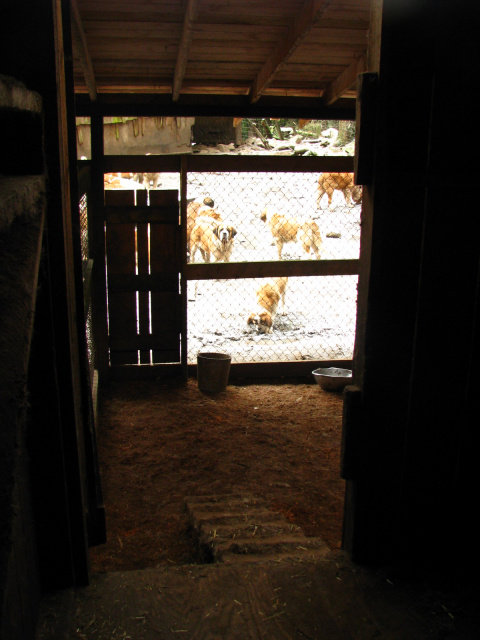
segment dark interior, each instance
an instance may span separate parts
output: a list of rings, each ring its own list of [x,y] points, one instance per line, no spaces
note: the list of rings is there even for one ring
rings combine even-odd
[[[85,305],[78,208],[82,163],[77,163],[75,116],[90,117],[92,130],[91,199],[96,221],[93,243],[103,246],[103,172],[131,170],[132,159],[107,159],[103,154],[103,116],[207,117],[278,117],[355,120],[357,135],[353,170],[363,192],[356,340],[353,362],[354,384],[344,392],[342,474],[346,485],[343,533],[343,549],[353,561],[370,566],[397,565],[469,578],[476,576],[477,502],[474,441],[478,417],[479,295],[480,251],[475,171],[470,167],[473,127],[472,63],[478,55],[471,2],[374,0],[258,3],[228,2],[227,16],[213,1],[94,3],[86,0],[37,0],[24,12],[12,3],[2,9],[0,28],[0,121],[2,140],[0,167],[0,415],[0,637],[33,639],[42,596],[50,591],[89,584],[89,549],[106,539],[105,518],[96,449],[95,400],[111,374],[105,317],[105,273],[95,262],[91,281],[97,356],[94,372],[90,371],[84,321]],[[301,369],[250,368],[249,376],[306,376],[308,365]],[[136,170],[147,171],[152,165],[151,156],[135,157]],[[182,157],[163,157],[154,161],[182,168]],[[174,375],[192,376],[195,369],[179,366]],[[231,277],[240,277],[231,264]]]

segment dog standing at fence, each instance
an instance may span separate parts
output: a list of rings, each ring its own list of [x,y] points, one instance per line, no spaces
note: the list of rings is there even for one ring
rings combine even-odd
[[[190,240],[192,231],[196,224],[198,217],[205,217],[221,222],[223,217],[214,209],[214,200],[208,196],[204,198],[203,203],[196,201],[190,202],[187,207],[187,247],[189,250],[189,261],[193,261],[193,257],[190,251]]]
[[[237,233],[235,227],[231,224],[219,221],[209,216],[199,216],[196,220],[190,235],[189,248],[190,262],[194,262],[195,254],[197,250],[199,250],[205,263],[209,263],[212,257],[215,262],[221,261],[229,262],[233,249],[233,245],[234,239]]]
[[[318,181],[317,204],[317,209],[320,209],[320,203],[325,193],[327,193],[329,210],[333,210],[332,203],[333,194],[335,190],[342,192],[347,206],[350,208],[354,206],[353,202],[358,205],[362,199],[362,187],[354,183],[354,173],[329,173],[325,172],[320,174]]]
[[[308,256],[312,250],[317,259],[321,259],[321,251],[323,243],[319,227],[317,223],[311,219],[304,221],[300,221],[295,217],[277,213],[269,213],[266,207],[261,213],[260,218],[269,228],[271,232],[277,248],[279,260],[282,260],[282,253],[284,244],[297,241]]]
[[[272,331],[279,304],[281,305],[281,313],[285,314],[285,297],[288,281],[288,277],[275,277],[267,280],[261,283],[257,288],[255,293],[256,303],[255,309],[251,312],[247,319],[247,325],[251,328],[255,328],[262,333],[271,333]]]

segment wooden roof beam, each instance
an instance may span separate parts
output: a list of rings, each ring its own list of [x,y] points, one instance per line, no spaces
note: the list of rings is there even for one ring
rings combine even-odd
[[[338,100],[344,93],[355,85],[358,75],[366,70],[366,60],[365,56],[362,56],[357,59],[334,80],[329,85],[323,92],[322,97],[325,106],[329,106]]]
[[[174,73],[172,99],[174,102],[178,101],[180,91],[185,74],[193,31],[198,12],[198,0],[188,0],[186,8],[180,44]]]
[[[79,9],[78,10],[77,0],[70,0],[71,8],[72,38],[72,43],[76,54],[79,60],[85,79],[90,99],[94,102],[97,100],[97,91],[95,77],[84,30]]]
[[[253,103],[258,101],[266,87],[270,84],[280,69],[285,64],[320,18],[333,0],[307,0],[296,16],[286,36],[267,60],[258,74],[249,92],[250,100]]]

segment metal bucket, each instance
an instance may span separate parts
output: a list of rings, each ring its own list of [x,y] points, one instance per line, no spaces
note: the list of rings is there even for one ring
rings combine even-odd
[[[231,360],[231,356],[223,353],[199,353],[197,356],[197,376],[198,386],[201,391],[205,393],[218,393],[226,390],[230,368]]]

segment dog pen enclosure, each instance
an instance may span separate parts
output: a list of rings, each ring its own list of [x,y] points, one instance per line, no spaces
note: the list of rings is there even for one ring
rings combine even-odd
[[[87,322],[90,352],[96,368],[107,368],[113,377],[144,377],[184,373],[195,366],[198,351],[222,351],[232,355],[232,377],[306,375],[320,365],[350,366],[354,348],[361,205],[335,190],[330,205],[326,193],[318,203],[318,177],[326,172],[353,172],[353,158],[345,156],[255,156],[190,154],[158,156],[102,156],[101,163],[81,160],[80,194],[85,226],[82,232],[86,283],[93,273],[91,310]],[[220,257],[207,263],[199,248],[189,246],[188,205],[210,197],[223,225],[235,230],[229,262]],[[256,292],[268,278],[288,278],[284,309],[279,302],[272,332],[263,333],[246,321],[257,305]],[[322,239],[318,256],[302,240],[302,234],[279,248],[267,219],[274,212],[300,224],[313,220]]]

